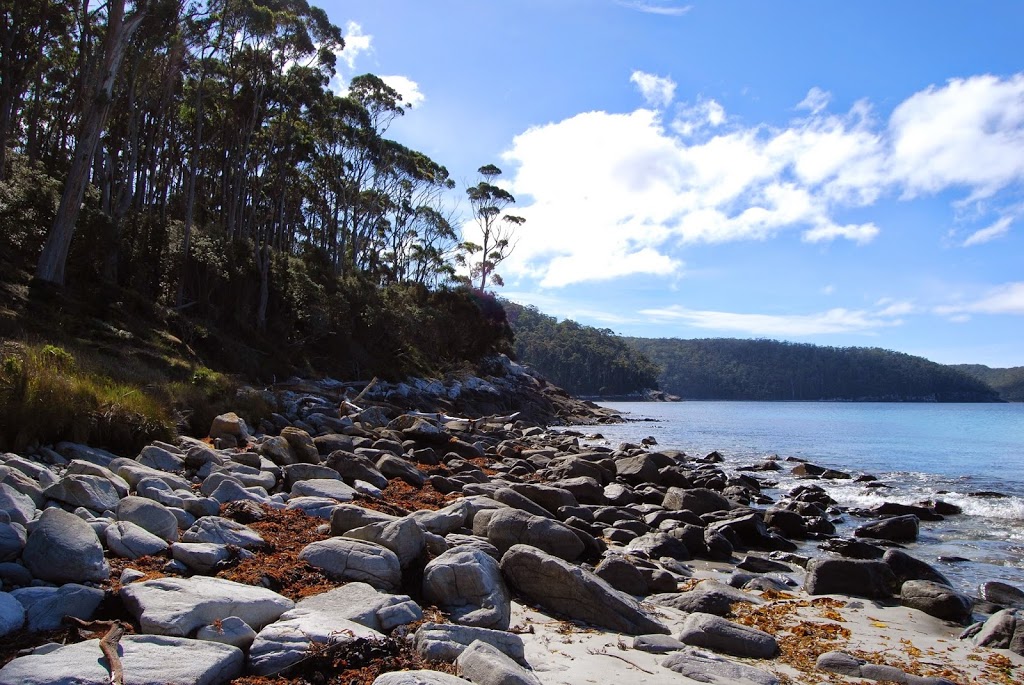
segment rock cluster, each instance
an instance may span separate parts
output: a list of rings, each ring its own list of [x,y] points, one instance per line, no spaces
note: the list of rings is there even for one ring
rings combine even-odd
[[[749,473],[728,474],[716,453],[699,458],[639,445],[587,446],[575,432],[552,433],[511,419],[468,421],[399,413],[384,404],[349,416],[321,394],[284,392],[281,411],[254,431],[233,413],[216,417],[208,441],[184,439],[177,444],[153,443],[132,459],[67,442],[26,455],[0,455],[0,634],[53,629],[68,615],[89,620],[107,595],[111,559],[164,558],[165,578],[124,571],[117,596],[141,633],[121,639],[123,666],[131,682],[222,683],[242,674],[276,675],[297,666],[316,644],[384,640],[425,615],[413,595],[438,608],[452,623],[423,623],[408,638],[423,660],[451,662],[461,678],[437,672],[388,674],[377,679],[380,684],[413,682],[540,683],[525,659],[523,640],[511,630],[513,596],[553,615],[635,637],[635,649],[668,654],[663,667],[702,682],[776,683],[771,673],[728,657],[770,660],[780,652],[774,635],[727,620],[736,604],[759,605],[761,591],[788,589],[805,568],[808,594],[842,594],[898,601],[939,618],[968,623],[973,601],[955,591],[938,571],[895,548],[885,552],[862,540],[834,541],[841,555],[809,560],[796,554],[793,539],[831,538],[834,501],[817,485],[802,485],[778,503],[763,495],[764,482]],[[267,509],[302,510],[326,537],[303,547],[297,559],[342,587],[294,601],[270,589],[213,577],[220,569],[265,549],[269,543],[238,512],[257,517]],[[44,646],[0,668],[0,683],[109,681],[95,642]],[[1024,650],[1024,619],[1008,609],[975,630],[979,643]],[[857,538],[911,539],[922,512],[900,512],[858,530]],[[437,510],[370,506],[389,488],[423,490],[447,497]],[[695,559],[735,563],[728,584],[707,580],[680,592]],[[674,637],[653,606],[686,612]],[[865,665],[835,657],[827,670],[865,676]]]

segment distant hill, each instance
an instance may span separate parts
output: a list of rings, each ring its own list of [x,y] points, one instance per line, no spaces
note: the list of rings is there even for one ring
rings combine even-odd
[[[716,339],[664,339],[622,338],[625,342],[649,358],[662,369],[658,381],[661,390],[689,399],[766,400],[928,401],[947,402],[1000,402],[1000,395],[975,375],[919,357],[877,348],[839,348],[766,340]]]
[[[1013,402],[1024,402],[1024,367],[992,368],[984,365],[966,364],[959,365],[949,365],[953,368],[984,382],[999,393],[1002,400]]]
[[[517,359],[531,366],[552,382],[578,396],[609,396],[638,395],[641,391],[657,388],[658,367],[643,355],[610,330],[585,326],[571,320],[559,321],[534,309],[503,300],[508,321],[514,333],[514,348]]]

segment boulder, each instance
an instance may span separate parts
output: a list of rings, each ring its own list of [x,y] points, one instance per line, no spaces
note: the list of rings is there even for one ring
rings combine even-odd
[[[441,672],[429,670],[413,670],[409,671],[397,671],[385,673],[376,678],[371,685],[466,685],[467,681],[461,678]]]
[[[453,621],[464,625],[502,630],[508,630],[511,613],[511,600],[497,561],[482,550],[462,547],[450,550],[430,561],[425,568],[423,578],[423,597],[451,616]]]
[[[899,549],[890,549],[885,552],[882,559],[892,570],[898,581],[901,585],[908,580],[924,580],[952,587],[952,583],[941,573],[929,564],[914,557]]]
[[[0,592],[0,637],[21,629],[25,623],[25,610],[22,604],[13,596],[6,592]]]
[[[209,438],[214,439],[228,437],[234,438],[239,444],[243,444],[248,441],[249,437],[248,430],[244,420],[232,411],[215,417],[212,423]]]
[[[60,587],[28,587],[15,590],[10,594],[24,606],[26,626],[30,631],[44,631],[55,630],[62,627],[63,616],[71,616],[85,620],[90,620],[105,596],[103,590],[72,583],[68,583]]]
[[[181,535],[181,542],[196,542],[232,545],[245,549],[257,549],[265,547],[266,543],[258,533],[244,525],[233,520],[217,516],[206,516],[196,520],[198,521]]]
[[[299,496],[330,498],[338,502],[348,502],[353,500],[357,493],[355,489],[341,480],[333,479],[310,479],[296,482],[291,490],[292,494]]]
[[[36,506],[31,497],[20,492],[6,483],[0,483],[0,510],[7,513],[11,522],[24,525],[35,518]]]
[[[57,583],[93,581],[97,582],[107,580],[109,575],[109,567],[104,557],[102,547],[96,533],[90,525],[75,515],[56,508],[44,510],[29,536],[22,555],[22,561],[35,578]]]
[[[519,663],[525,664],[525,648],[522,638],[515,634],[499,630],[449,624],[423,623],[414,634],[414,643],[417,653],[423,658],[430,661],[454,662],[469,645],[477,641],[484,642],[493,646]]]
[[[133,685],[220,685],[241,675],[244,663],[243,652],[234,646],[174,637],[146,635],[125,635],[120,640],[119,655],[127,681]],[[0,670],[0,685],[107,685],[111,682],[107,661],[102,658],[98,639],[93,639],[44,652],[16,658]]]
[[[19,523],[0,523],[0,562],[10,562],[15,560],[20,557],[27,541],[27,533],[25,527]]]
[[[351,485],[357,480],[363,481],[382,489],[387,486],[388,480],[376,467],[373,461],[363,456],[355,454],[348,450],[337,450],[330,453],[325,463],[329,467],[335,470],[343,480]]]
[[[533,515],[517,509],[508,508],[495,511],[490,517],[486,529],[486,537],[502,554],[514,545],[530,545],[562,559],[573,561],[584,552],[584,544],[574,531],[563,524],[548,518]]]
[[[663,502],[664,508],[670,510],[688,510],[698,515],[731,509],[733,505],[725,498],[716,492],[705,488],[699,488],[685,489],[673,487],[666,492]]]
[[[177,578],[169,577],[134,583],[122,589],[120,594],[126,608],[139,622],[143,633],[163,635],[187,636],[197,629],[235,615],[256,630],[276,620],[284,612],[294,607],[293,601],[267,589],[204,576],[194,576],[190,578]]]
[[[745,603],[758,605],[764,603],[760,598],[714,580],[703,580],[695,588],[687,592],[652,595],[649,601],[688,613],[702,613],[723,616],[729,613],[732,605],[738,603]]]
[[[458,673],[469,681],[478,685],[542,685],[537,677],[496,648],[484,642],[477,640],[459,655],[456,661]]]
[[[169,546],[166,541],[133,523],[125,521],[118,521],[106,527],[104,534],[108,549],[117,556],[130,559],[137,559],[141,557],[157,554],[166,550]]]
[[[919,518],[911,513],[906,515],[896,516],[864,524],[855,529],[854,533],[856,537],[902,542],[915,541],[919,533]]]
[[[935,617],[956,622],[963,623],[970,619],[972,606],[971,600],[966,596],[945,585],[926,580],[909,580],[903,583],[900,593],[901,603],[905,606],[916,609]]]
[[[179,453],[175,453],[167,449],[154,445],[149,445],[143,448],[137,459],[140,464],[163,471],[170,472],[175,472],[183,469],[185,461],[184,455]]]
[[[718,616],[702,613],[690,613],[683,622],[678,638],[681,642],[693,646],[702,647],[734,656],[766,659],[778,655],[779,647],[774,637],[764,631],[734,623]]]
[[[249,670],[256,675],[267,676],[276,674],[302,660],[314,644],[345,644],[358,639],[383,639],[383,634],[343,617],[333,610],[331,593],[329,592],[302,600],[292,609],[282,614],[279,620],[267,626],[258,633],[249,651]]]
[[[632,563],[628,559],[618,555],[605,557],[595,568],[594,573],[614,588],[626,594],[636,596],[645,596],[648,592],[648,582],[643,573]]]
[[[401,458],[389,454],[385,454],[378,459],[376,463],[376,467],[378,471],[390,480],[397,478],[404,481],[415,488],[421,488],[426,482],[427,474],[409,462]]]
[[[57,483],[43,490],[44,497],[55,500],[72,507],[84,507],[92,511],[101,512],[115,509],[121,497],[111,481],[99,476],[85,475],[70,475],[64,477]]]
[[[401,583],[401,564],[396,554],[385,547],[373,543],[343,538],[332,538],[326,540],[318,541],[306,546],[299,555],[300,559],[321,570],[330,577],[336,580],[365,582],[381,590],[389,591],[397,589]]]
[[[347,505],[343,504],[336,507],[331,515],[330,533],[334,536],[343,535],[350,530],[378,522],[396,521],[397,517],[355,505]]]
[[[394,552],[398,558],[402,568],[406,568],[423,555],[425,546],[425,539],[423,531],[415,520],[409,517],[405,517],[398,520],[371,524],[350,530],[344,534],[344,537],[376,543]]]
[[[288,444],[291,452],[299,463],[310,464],[320,464],[320,456],[312,438],[307,432],[299,428],[292,426],[287,426],[281,430],[280,435]]]
[[[169,542],[175,542],[178,538],[178,523],[176,517],[164,505],[146,498],[134,496],[127,496],[120,500],[117,505],[115,511],[118,520],[132,523]]]
[[[980,589],[980,595],[982,599],[996,605],[1007,608],[1024,609],[1024,591],[1014,586],[997,581],[990,581],[983,584]]]
[[[815,558],[808,563],[805,579],[805,589],[810,595],[832,594],[851,595],[872,598],[888,598],[899,592],[899,586],[896,577],[888,565],[880,561],[837,558]]]
[[[413,512],[409,515],[424,531],[444,536],[459,530],[465,526],[470,509],[464,500],[458,500],[438,510],[421,510]]]
[[[668,633],[666,627],[646,614],[634,599],[617,591],[593,573],[572,565],[537,548],[526,545],[514,545],[503,556],[500,565],[502,573],[508,583],[529,600],[545,608],[588,623],[627,634]]]
[[[229,645],[245,650],[249,649],[258,634],[251,627],[240,618],[231,616],[211,625],[200,628],[195,639]]]
[[[719,656],[691,648],[686,648],[670,655],[661,663],[662,666],[692,680],[711,685],[779,685],[780,681],[774,674],[755,667],[730,661]]]
[[[190,570],[195,573],[205,574],[213,571],[222,563],[230,559],[233,555],[227,545],[212,543],[175,543],[170,547],[173,559],[183,564]]]

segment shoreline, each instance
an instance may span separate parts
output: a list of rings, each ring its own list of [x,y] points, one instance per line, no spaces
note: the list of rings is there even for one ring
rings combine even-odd
[[[695,683],[663,663],[714,682],[789,683],[852,682],[835,667],[857,675],[911,673],[914,683],[1012,683],[1024,678],[1024,656],[956,639],[972,617],[984,621],[1000,608],[981,602],[952,622],[900,604],[899,587],[864,585],[862,594],[826,592],[821,565],[795,554],[778,513],[769,517],[755,474],[730,478],[715,460],[634,445],[602,448],[582,443],[575,427],[554,431],[516,419],[437,422],[377,405],[348,417],[336,411],[337,401],[303,386],[270,432],[250,431],[230,416],[214,423],[211,440],[151,445],[133,460],[70,444],[49,453],[4,458],[4,481],[31,491],[31,482],[78,517],[28,511],[17,562],[34,575],[36,588],[16,586],[7,567],[3,594],[28,608],[21,620],[59,619],[69,609],[83,619],[123,620],[130,632],[192,635],[211,621],[219,634],[247,601],[217,610],[198,594],[194,604],[168,619],[148,593],[169,582],[186,595],[204,578],[253,586],[281,598],[278,616],[242,619],[252,636],[231,638],[248,649],[214,648],[218,666],[206,682],[264,683],[259,664],[296,657],[296,645],[281,638],[287,624],[338,646],[339,630],[353,633],[348,646],[369,644],[355,634],[368,630],[395,644],[399,655],[348,671],[322,672],[320,677],[360,676],[360,682],[405,683],[375,673],[397,665],[457,672],[479,683],[478,661],[514,668],[478,644],[461,644],[458,663],[430,663],[425,630],[457,631],[449,622],[501,631],[500,647],[528,668],[514,682],[567,683],[598,682]],[[90,563],[105,569],[105,581],[93,569],[74,579],[36,560],[37,538],[57,518],[68,527],[97,534]],[[126,502],[149,511],[174,513],[174,538],[164,530],[164,548],[132,561],[123,556],[140,550],[126,536],[154,523],[128,514]],[[353,628],[310,607],[361,589],[363,581],[380,608],[355,613]],[[211,642],[165,637],[156,652],[177,661]],[[19,663],[37,671],[49,655],[42,653],[0,668],[0,683],[25,682]],[[788,515],[789,524],[818,525],[809,493]],[[142,637],[128,635],[124,641],[126,673],[145,668],[135,655]],[[55,635],[16,629],[5,639],[22,647]],[[189,543],[227,554],[204,568]],[[816,667],[819,654],[838,651],[849,653],[826,671]],[[851,560],[854,569],[884,570],[888,562]],[[772,656],[742,656],[754,644],[773,645]],[[297,647],[300,661],[318,640],[308,640]],[[903,583],[929,572],[899,570]],[[69,603],[68,588],[91,609]],[[433,575],[465,581],[430,584]],[[97,497],[95,510],[84,506],[85,495]],[[566,401],[562,414],[585,410]],[[718,631],[741,631],[723,643]],[[75,643],[80,635],[65,632],[59,639]],[[591,412],[594,426],[610,414]],[[56,657],[72,646],[46,648]],[[300,682],[302,672],[280,682]]]

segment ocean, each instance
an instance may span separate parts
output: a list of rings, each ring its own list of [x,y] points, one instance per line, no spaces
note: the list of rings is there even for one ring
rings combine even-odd
[[[996,579],[1024,589],[1024,404],[963,404],[685,401],[677,403],[601,403],[632,420],[622,424],[580,428],[582,433],[599,433],[610,446],[653,436],[659,449],[679,449],[694,457],[718,450],[726,460],[722,465],[727,472],[763,461],[766,456],[795,457],[851,474],[872,474],[890,487],[872,490],[863,483],[839,480],[813,480],[843,506],[864,508],[887,501],[911,504],[934,497],[960,506],[964,513],[935,522],[922,522],[919,540],[906,546],[909,553],[936,566],[961,590],[976,594],[980,583]],[[763,492],[777,500],[802,481],[789,475],[790,464],[782,461],[783,471],[750,474],[779,484]],[[844,515],[837,534],[849,536],[865,519]],[[814,541],[803,545],[803,553],[819,554]],[[946,561],[939,557],[960,557],[967,561]],[[1000,493],[999,498],[981,493]]]

